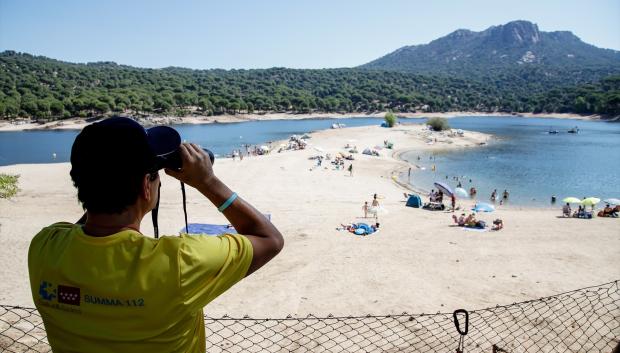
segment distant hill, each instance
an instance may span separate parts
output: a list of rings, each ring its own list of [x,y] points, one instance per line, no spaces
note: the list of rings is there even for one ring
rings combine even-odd
[[[359,67],[361,68],[413,72],[423,74],[441,73],[469,77],[481,77],[508,72],[515,73],[536,70],[540,73],[561,78],[567,70],[572,74],[568,76],[578,82],[596,79],[620,72],[620,52],[608,49],[602,49],[586,43],[569,31],[544,32],[539,30],[536,24],[526,21],[514,21],[503,25],[493,26],[481,32],[476,32],[465,29],[460,29],[427,44],[406,46]]]
[[[89,117],[122,113],[142,115],[207,115],[278,112],[304,113],[321,112],[361,113],[391,110],[395,112],[447,112],[452,111],[570,113],[620,115],[620,76],[603,76],[600,68],[575,70],[552,74],[549,69],[535,68],[519,72],[501,69],[495,74],[485,77],[450,75],[439,73],[419,73],[383,70],[354,69],[333,69],[309,70],[278,68],[246,70],[196,70],[173,67],[162,69],[139,68],[108,62],[77,64],[11,51],[0,52],[0,119],[33,118],[43,120],[55,120],[78,116]]]

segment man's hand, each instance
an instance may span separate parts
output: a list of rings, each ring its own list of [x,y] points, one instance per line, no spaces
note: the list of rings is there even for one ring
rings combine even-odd
[[[209,155],[201,148],[195,144],[191,143],[183,143],[180,147],[180,155],[182,162],[182,166],[180,171],[176,171],[169,169],[165,169],[165,173],[175,178],[188,185],[198,189],[202,185],[208,185],[215,177]]]

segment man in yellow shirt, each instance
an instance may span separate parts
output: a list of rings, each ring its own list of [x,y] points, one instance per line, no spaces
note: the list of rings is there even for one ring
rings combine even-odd
[[[71,154],[71,177],[78,191],[78,198],[86,211],[85,224],[57,223],[41,230],[31,242],[28,260],[31,288],[34,301],[43,319],[49,342],[54,352],[206,352],[205,333],[202,308],[237,282],[269,262],[283,248],[283,239],[280,233],[262,213],[240,198],[215,176],[207,153],[194,144],[180,143],[180,138],[174,129],[158,127],[146,130],[133,120],[126,118],[111,118],[88,126],[76,137]],[[165,169],[166,173],[195,188],[216,205],[240,234],[228,234],[217,236],[196,235],[166,236],[156,239],[142,235],[139,227],[144,216],[156,207],[159,197],[159,169],[169,166],[170,158],[179,157],[180,169]]]

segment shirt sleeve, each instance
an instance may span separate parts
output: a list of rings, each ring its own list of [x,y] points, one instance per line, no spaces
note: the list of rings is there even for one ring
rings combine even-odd
[[[218,236],[196,235],[185,235],[179,249],[180,285],[183,296],[184,304],[191,310],[201,309],[240,280],[244,278],[252,261],[253,253],[253,247],[248,238],[242,235],[225,234]]]

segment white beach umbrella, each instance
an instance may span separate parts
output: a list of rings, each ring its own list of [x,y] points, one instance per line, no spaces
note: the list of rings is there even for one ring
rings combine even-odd
[[[455,195],[460,197],[465,198],[469,197],[469,196],[468,192],[465,189],[458,187],[454,190]]]
[[[620,205],[620,199],[614,198],[609,198],[602,201],[608,204],[615,205]]]

